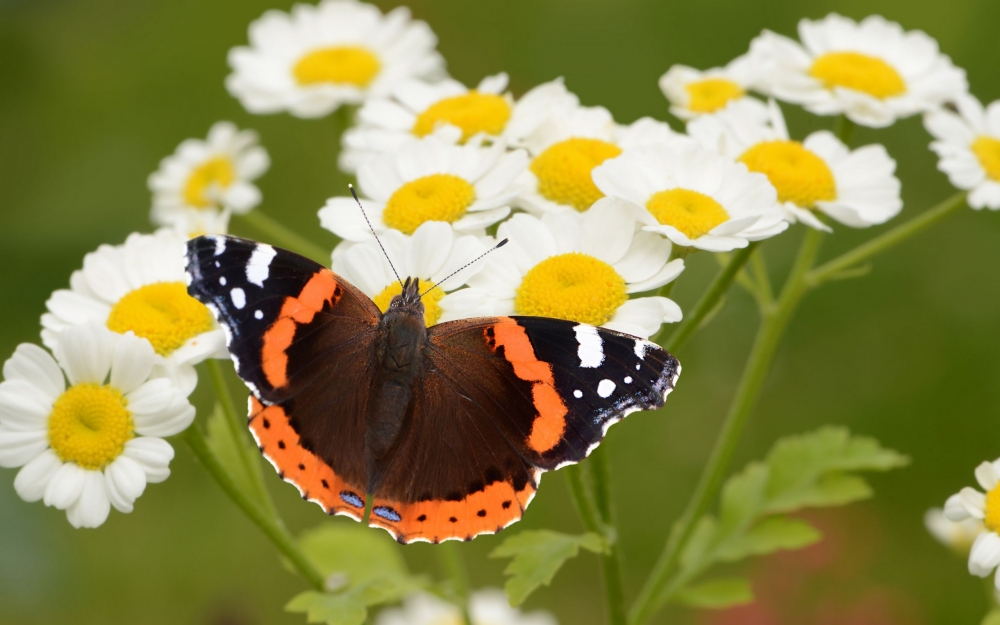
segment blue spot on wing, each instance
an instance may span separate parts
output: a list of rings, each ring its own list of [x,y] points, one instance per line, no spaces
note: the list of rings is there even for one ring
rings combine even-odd
[[[342,491],[340,494],[341,499],[348,504],[357,508],[364,508],[365,503],[363,499],[357,494],[353,492],[349,491]]]
[[[392,508],[384,506],[377,506],[372,509],[372,513],[380,517],[393,522],[397,522],[401,521],[401,516]]]

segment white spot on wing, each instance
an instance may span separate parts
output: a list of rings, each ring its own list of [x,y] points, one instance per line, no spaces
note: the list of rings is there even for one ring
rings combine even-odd
[[[256,310],[254,314],[255,319],[259,320],[263,318],[263,314],[261,310]]]
[[[214,237],[215,249],[214,255],[217,256],[221,255],[225,251],[226,245],[226,239],[221,236]]]
[[[574,390],[573,393],[574,397],[579,398],[577,399],[582,398],[583,394],[582,391],[578,390]]]
[[[605,379],[600,381],[598,385],[597,392],[600,397],[605,398],[609,397],[612,393],[616,387],[616,384],[612,381],[608,379]]]
[[[269,267],[270,263],[277,254],[273,247],[263,244],[258,244],[252,253],[246,268],[246,275],[249,282],[263,288],[263,284],[269,275]]]
[[[225,277],[220,277],[219,280],[219,282],[221,286],[225,286],[227,283],[227,281]]]
[[[230,291],[231,298],[234,305],[237,309],[241,309],[245,306],[246,302],[246,298],[245,293],[243,289],[237,287]]]
[[[603,342],[596,328],[592,326],[580,324],[574,327],[574,330],[578,344],[578,356],[581,362],[581,367],[586,368],[597,368],[604,362]]]
[[[633,383],[632,382],[633,380],[631,376],[627,376],[624,378],[624,382],[627,384]]]
[[[646,341],[636,338],[634,346],[634,352],[639,359],[644,359],[646,348]]]

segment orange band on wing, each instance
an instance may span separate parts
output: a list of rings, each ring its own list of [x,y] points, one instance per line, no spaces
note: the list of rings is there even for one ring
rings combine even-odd
[[[286,351],[293,341],[297,324],[309,324],[326,304],[335,305],[341,296],[341,290],[332,272],[324,269],[313,275],[296,297],[287,297],[283,303],[277,319],[265,333],[263,338],[262,359],[262,369],[267,380],[274,388],[282,388],[288,384],[287,373],[288,358]]]
[[[368,525],[386,529],[400,543],[423,541],[436,543],[451,539],[470,540],[478,535],[495,533],[520,519],[535,493],[537,486],[528,481],[521,491],[516,491],[511,482],[503,481],[493,483],[459,501],[431,500],[407,504],[402,504],[375,497]]]
[[[301,446],[299,436],[292,426],[282,406],[274,405],[265,407],[251,395],[249,425],[263,455],[276,468],[283,479],[295,485],[305,499],[317,503],[329,514],[345,515],[360,521],[363,514],[365,502],[365,491],[344,481],[321,459]]]
[[[566,428],[566,415],[569,410],[556,390],[551,365],[538,359],[524,328],[512,319],[504,319],[486,329],[488,342],[494,350],[502,346],[504,350],[504,357],[512,365],[515,375],[522,380],[532,382],[532,401],[537,412],[526,444],[533,450],[539,453],[544,453],[554,448],[562,438]]]

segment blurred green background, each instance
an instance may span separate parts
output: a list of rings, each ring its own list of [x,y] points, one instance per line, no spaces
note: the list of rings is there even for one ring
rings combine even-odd
[[[1000,454],[997,418],[1000,413],[1000,214],[967,210],[876,261],[870,277],[829,286],[808,298],[787,336],[761,403],[739,451],[739,464],[762,455],[776,437],[831,423],[845,424],[913,457],[912,467],[873,479],[878,497],[870,503],[812,517],[828,531],[828,541],[804,553],[750,564],[762,602],[756,608],[710,616],[667,611],[656,622],[884,624],[977,623],[986,610],[987,593],[962,562],[932,540],[921,525],[923,512],[973,480],[973,467]],[[333,239],[319,229],[315,213],[327,197],[342,193],[345,180],[336,171],[333,121],[249,116],[223,88],[228,48],[246,43],[246,26],[268,8],[288,9],[288,0],[0,0],[0,355],[8,356],[19,342],[38,341],[38,318],[51,291],[65,286],[85,253],[104,243],[119,243],[132,231],[149,231],[147,177],[184,137],[203,137],[213,122],[224,118],[259,131],[274,164],[259,183],[265,198],[262,210],[324,244]],[[973,91],[985,102],[1000,98],[1000,47],[996,46],[1000,4],[994,0],[717,0],[699,2],[565,0],[415,0],[409,6],[437,32],[452,75],[469,84],[497,71],[509,71],[515,94],[561,75],[586,104],[603,104],[621,121],[668,114],[655,80],[674,62],[706,67],[728,62],[764,27],[792,35],[797,20],[837,11],[858,19],[873,12],[929,32],[968,74]],[[130,516],[113,512],[108,523],[96,531],[73,531],[61,512],[20,501],[11,486],[15,471],[0,471],[0,623],[271,624],[304,622],[281,608],[304,585],[280,567],[275,551],[223,495],[180,445],[170,481],[149,488]],[[680,354],[686,372],[664,412],[634,415],[607,438],[630,593],[648,572],[710,449],[758,322],[748,296],[734,290],[723,313]],[[953,192],[927,149],[929,139],[916,118],[882,131],[860,129],[857,142],[884,142],[898,162],[908,218]],[[603,611],[596,560],[586,554],[568,564],[552,585],[533,596],[526,607],[552,609],[563,623],[600,623]],[[507,532],[527,528],[580,529],[560,474],[550,474],[524,521]],[[502,562],[485,558],[500,538],[486,536],[462,547],[476,587],[501,585]],[[290,525],[299,531],[327,520],[268,471],[268,480]],[[682,306],[690,306],[716,267],[713,257],[694,257],[675,294]],[[766,246],[773,273],[782,277],[801,232],[796,228]],[[419,544],[403,550],[414,569],[436,573],[434,547]],[[840,227],[823,252],[828,257],[872,235]],[[785,107],[795,134],[831,124]],[[239,234],[259,234],[235,224]]]

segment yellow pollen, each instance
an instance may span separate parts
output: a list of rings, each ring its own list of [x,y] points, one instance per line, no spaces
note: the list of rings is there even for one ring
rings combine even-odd
[[[576,251],[547,258],[530,269],[525,275],[516,292],[515,303],[516,313],[522,315],[552,317],[598,326],[608,322],[614,315],[616,311],[628,298],[625,281],[612,266],[591,256]]]
[[[226,189],[234,182],[236,174],[232,161],[228,157],[218,156],[206,161],[194,169],[188,178],[184,188],[184,198],[187,205],[199,208],[203,208],[218,205],[217,199],[212,197],[207,193],[212,189]]]
[[[986,499],[985,510],[986,514],[984,523],[988,529],[994,532],[1000,532],[1000,485],[998,485],[986,494]]]
[[[162,356],[167,356],[192,338],[213,328],[213,320],[211,314],[205,306],[188,295],[186,288],[182,282],[161,282],[143,286],[128,293],[113,306],[106,324],[109,329],[118,333],[130,331],[150,341],[156,352]]]
[[[418,115],[417,119],[412,129],[413,134],[420,137],[428,135],[440,124],[451,124],[461,129],[463,133],[462,141],[466,141],[471,137],[481,132],[491,135],[500,135],[511,117],[512,109],[506,99],[499,95],[480,93],[476,91],[471,91],[465,94],[444,99],[435,103]]]
[[[712,113],[726,106],[732,100],[744,96],[746,91],[739,85],[733,81],[721,78],[709,78],[690,83],[684,87],[689,97],[688,109],[697,113]]]
[[[831,170],[822,159],[804,147],[799,141],[777,140],[756,144],[738,158],[752,171],[765,174],[775,188],[781,202],[792,202],[800,207],[809,208],[813,207],[817,201],[830,201],[836,199],[836,184]]]
[[[425,309],[425,314],[424,316],[425,324],[429,327],[437,323],[442,314],[442,310],[439,304],[440,300],[444,297],[445,293],[442,289],[434,289],[421,298]],[[393,297],[401,294],[402,290],[399,283],[396,282],[391,284],[373,298],[374,302],[383,313],[387,311]],[[433,282],[421,280],[421,292],[426,291],[434,286]]]
[[[882,60],[871,56],[855,52],[831,52],[817,58],[809,70],[811,76],[821,81],[829,88],[842,87],[866,93],[876,98],[883,99],[901,95],[906,92],[906,83],[894,67]]]
[[[85,469],[96,470],[102,469],[114,460],[122,453],[125,443],[134,437],[134,424],[130,413],[127,409],[127,401],[117,389],[96,384],[78,384],[69,388],[56,400],[48,420],[48,436],[50,445],[60,459],[66,462],[73,462]]]
[[[595,202],[604,196],[594,183],[591,174],[592,170],[606,160],[621,155],[622,149],[611,143],[596,139],[582,138],[571,138],[551,145],[531,162],[530,169],[538,179],[539,193],[548,200],[561,204],[573,206],[578,211],[585,211]]]
[[[673,226],[692,240],[702,236],[729,219],[727,211],[714,199],[699,192],[686,189],[676,188],[655,193],[646,203],[646,208],[657,219],[660,224]]]
[[[987,136],[979,136],[972,144],[971,149],[980,162],[988,177],[995,181],[1000,182],[1000,139]]]
[[[387,226],[399,230],[408,235],[412,235],[421,224],[430,221],[440,221],[452,223],[464,216],[467,210],[475,200],[475,187],[463,178],[450,174],[431,174],[406,183],[394,192],[387,202],[383,214],[383,221]]]
[[[301,85],[332,84],[364,87],[371,83],[382,67],[379,58],[368,49],[358,46],[336,46],[317,49],[306,54],[298,60],[292,70],[295,79]]]

